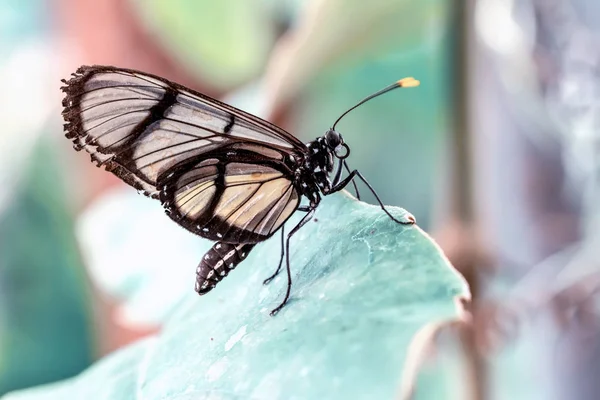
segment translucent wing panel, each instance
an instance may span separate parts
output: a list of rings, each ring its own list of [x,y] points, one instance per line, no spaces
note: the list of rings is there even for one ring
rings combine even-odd
[[[177,209],[182,217],[192,219],[200,218],[204,214],[214,198],[217,189],[216,184],[219,176],[218,167],[214,164],[199,166],[183,174],[179,179],[180,185],[176,191],[174,197],[174,205]]]
[[[159,175],[174,166],[183,163],[192,158],[203,155],[220,147],[224,139],[222,136],[215,136],[195,127],[174,121],[164,119],[153,123],[136,139],[131,153],[120,162],[128,169],[136,171],[152,183],[156,184]]]
[[[66,94],[63,115],[66,121],[67,137],[73,140],[76,150],[85,149],[99,165],[104,165],[127,182],[154,197],[158,195],[157,183],[159,176],[173,167],[184,164],[205,154],[222,148],[248,145],[255,147],[254,151],[266,157],[282,158],[282,152],[303,152],[306,148],[300,141],[281,129],[261,119],[166,80],[136,71],[109,67],[81,67],[62,89]]]
[[[270,237],[295,211],[299,203],[299,195],[289,178],[282,172],[264,165],[235,162],[227,163],[218,161],[213,164],[206,163],[173,179],[162,193],[161,198],[171,211],[170,216],[177,222],[196,233],[213,240],[236,243],[255,243]],[[175,195],[171,200],[168,196],[174,186]]]

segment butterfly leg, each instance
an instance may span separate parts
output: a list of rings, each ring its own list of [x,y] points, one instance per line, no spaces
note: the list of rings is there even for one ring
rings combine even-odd
[[[280,273],[283,262],[285,251],[285,239],[284,226],[282,226],[281,231],[281,254],[279,263],[277,268],[275,272],[269,277],[263,281],[263,284],[266,285],[269,283]]]
[[[331,188],[327,194],[334,193],[343,189],[356,177],[358,177],[370,190],[378,202],[382,210],[394,221],[400,224],[411,225],[415,223],[414,217],[411,217],[409,221],[400,221],[393,217],[385,207],[376,192],[368,182],[362,175],[358,170],[354,170],[344,179],[336,185]]]
[[[342,172],[344,168],[350,175],[351,172],[348,166],[346,161],[345,160],[340,160],[338,166],[335,176],[332,182],[332,186],[335,187],[342,181]],[[357,200],[361,201],[360,200],[360,194],[357,186],[354,180],[352,180],[352,182],[356,196]]]
[[[280,272],[283,264],[284,255],[285,241],[284,227],[282,225],[281,234],[281,254],[279,263],[277,268],[275,272],[269,277],[263,281],[263,284],[266,285],[270,283]],[[300,206],[297,210],[297,211],[306,212],[310,212],[312,209],[308,206]]]
[[[286,262],[286,267],[288,280],[286,294],[281,304],[277,307],[271,311],[270,315],[273,316],[277,314],[285,305],[289,299],[291,288],[292,283],[290,265],[290,259],[289,246],[291,237],[301,228],[312,219],[316,208],[312,208],[300,221],[291,231],[287,236],[285,248]]]
[[[355,192],[357,200],[361,201],[360,200],[360,193],[357,186],[355,181],[353,179],[352,182]],[[344,167],[349,174],[351,173],[351,172],[346,161],[344,159],[343,163]]]

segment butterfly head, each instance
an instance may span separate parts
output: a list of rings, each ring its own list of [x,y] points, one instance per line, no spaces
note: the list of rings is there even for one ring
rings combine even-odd
[[[338,132],[333,129],[329,129],[324,136],[326,144],[330,151],[334,154],[336,158],[340,159],[344,159],[349,156],[350,150],[348,146],[344,142],[342,135]]]
[[[338,146],[342,144],[343,142],[342,136],[336,131],[332,129],[330,129],[326,132],[325,137],[325,139],[328,146],[331,150],[335,150]]]

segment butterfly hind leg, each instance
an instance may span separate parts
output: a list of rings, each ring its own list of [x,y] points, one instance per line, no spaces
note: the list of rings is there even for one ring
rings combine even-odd
[[[316,207],[314,208],[309,208],[307,213],[300,221],[290,232],[287,236],[287,239],[285,245],[286,267],[288,281],[287,282],[287,288],[286,293],[284,299],[280,305],[271,311],[270,315],[273,316],[277,314],[286,304],[290,296],[291,289],[292,283],[290,265],[290,259],[289,246],[291,237],[301,228],[313,218]]]
[[[265,285],[269,284],[280,272],[282,267],[285,253],[285,237],[284,226],[282,226],[281,231],[281,253],[279,263],[277,268],[275,272],[269,277],[264,280],[263,283]],[[309,207],[303,207],[298,207],[298,211],[307,212],[308,212],[312,209]]]
[[[284,226],[282,226],[281,229],[281,253],[279,263],[277,268],[275,272],[270,276],[263,281],[263,284],[266,285],[270,283],[280,272],[282,267],[285,253],[285,235]]]

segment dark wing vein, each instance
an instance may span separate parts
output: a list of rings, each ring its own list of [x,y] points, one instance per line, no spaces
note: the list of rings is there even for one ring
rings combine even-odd
[[[212,185],[208,186],[200,191],[201,192],[194,193],[193,191],[191,197],[188,193],[187,197],[180,205],[181,208],[185,208],[185,207],[188,203],[196,198],[206,191],[214,186],[214,182]],[[189,210],[185,212],[180,216],[185,217],[190,213],[191,207]],[[183,196],[182,199],[183,201]]]
[[[74,94],[69,98],[72,100],[77,100],[84,96],[103,90],[108,89],[125,89],[128,91],[139,94],[142,96],[146,96],[149,93],[141,91],[141,89],[156,90],[157,88],[156,86],[152,86],[146,85],[148,86],[139,85],[135,86],[125,85],[113,85],[111,86],[104,86],[92,88],[87,89],[85,92]],[[163,87],[159,88],[164,91]]]
[[[226,216],[224,217],[220,216],[220,218],[224,219],[225,222],[227,222],[229,218],[243,207],[247,205],[249,201],[249,199],[252,199],[261,189],[263,185],[262,183],[257,185],[259,186],[253,191],[251,195],[246,197],[246,199],[235,208]],[[209,224],[213,220],[215,216],[213,216],[209,222]],[[228,232],[228,231],[221,233],[225,236]],[[252,186],[252,184],[247,184],[243,186]],[[229,227],[231,226],[230,224]]]
[[[89,131],[95,130],[106,123],[113,121],[118,118],[129,115],[137,113],[144,113],[149,112],[145,109],[141,109],[137,110],[134,110],[122,113],[103,121],[92,127],[86,128]],[[94,121],[107,117],[108,115],[105,114],[105,115],[96,116],[88,121]],[[98,138],[105,136],[106,135],[99,135]]]
[[[155,99],[141,95],[136,97],[122,98],[110,100],[105,101],[100,103],[94,104],[86,108],[81,110],[81,112],[85,112],[90,111],[97,107],[103,106],[114,103],[124,101],[142,100],[147,101],[154,101]]]
[[[271,212],[273,212],[273,210],[279,210],[277,216],[278,217],[273,220],[274,221],[269,230],[269,231],[273,231],[273,226],[276,222],[282,215],[285,210],[285,206],[289,203],[291,195],[292,195],[293,191],[293,185],[292,187],[291,183],[286,191],[287,197],[285,203],[284,201],[284,206],[278,207],[276,206],[280,203],[284,196],[281,197],[275,204],[273,208],[269,213],[265,214],[265,217],[261,219],[261,220],[257,226],[260,226],[260,222],[262,222],[265,218],[269,217]]]
[[[289,186],[283,194],[274,202],[269,203],[270,208],[269,212],[267,212],[261,217],[256,221],[252,221],[254,226],[252,230],[256,229],[256,228],[260,227],[262,221],[266,218],[270,216],[272,211],[277,208],[275,207],[279,204],[280,200],[289,192],[292,187],[291,182],[290,182]],[[227,231],[223,235],[228,235],[231,228],[236,221],[228,221],[228,217],[225,221],[228,223]],[[282,207],[282,212],[286,208]],[[245,226],[244,228],[249,228],[249,226]],[[270,229],[266,231],[270,233]],[[276,191],[274,189],[272,192]],[[277,220],[275,218],[274,222]],[[260,186],[262,187],[264,184]],[[230,214],[231,215],[234,213]]]

